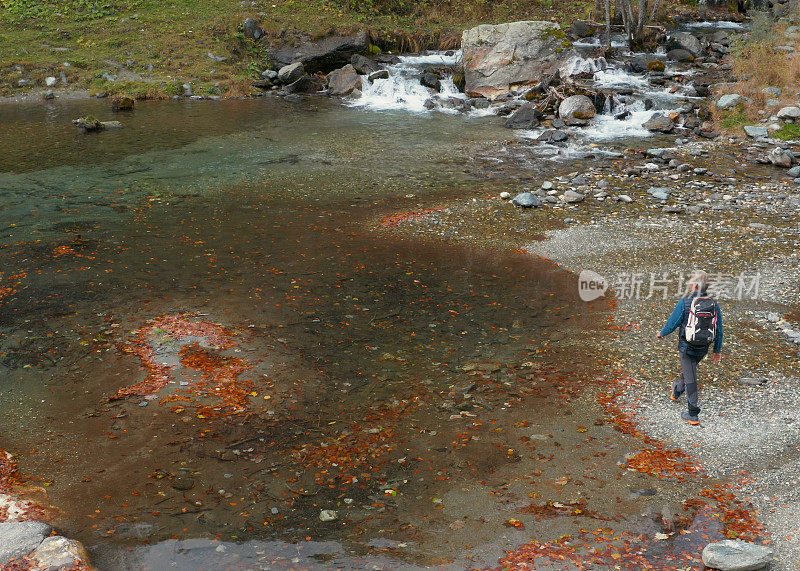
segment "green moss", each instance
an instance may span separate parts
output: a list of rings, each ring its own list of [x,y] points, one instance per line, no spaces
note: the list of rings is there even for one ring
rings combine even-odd
[[[773,134],[774,137],[785,141],[794,140],[800,140],[800,125],[793,123],[787,123]]]

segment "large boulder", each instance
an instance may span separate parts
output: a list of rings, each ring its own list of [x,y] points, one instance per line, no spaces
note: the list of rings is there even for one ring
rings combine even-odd
[[[699,57],[703,54],[702,44],[698,38],[692,34],[687,32],[675,32],[670,35],[668,42],[668,50],[677,49],[685,50],[691,53],[692,56]]]
[[[366,32],[362,31],[352,36],[330,36],[319,41],[298,46],[284,46],[271,50],[270,56],[273,63],[277,66],[282,66],[299,62],[304,64],[305,70],[309,73],[328,73],[349,63],[353,55],[366,53],[369,49],[369,38]]]
[[[350,95],[354,90],[362,88],[362,82],[361,77],[352,64],[348,64],[342,68],[332,72],[327,76],[328,82],[328,91],[329,95],[342,97]]]
[[[705,566],[722,571],[755,571],[767,568],[773,560],[773,552],[770,548],[738,540],[724,540],[707,544],[702,553],[702,559]]]
[[[593,118],[596,114],[596,109],[592,100],[588,97],[584,95],[573,95],[563,100],[559,106],[558,111],[559,117],[568,125],[581,125],[585,124],[587,120]]]
[[[43,541],[50,533],[52,528],[45,523],[34,521],[25,521],[23,522],[10,522],[0,523],[0,567],[6,565],[10,560],[28,555],[40,546]]]
[[[468,96],[494,99],[516,87],[533,84],[541,80],[542,76],[555,74],[578,54],[566,39],[565,34],[557,23],[538,21],[523,21],[496,25],[483,25],[464,31],[462,38],[462,49],[465,79],[465,90]]]

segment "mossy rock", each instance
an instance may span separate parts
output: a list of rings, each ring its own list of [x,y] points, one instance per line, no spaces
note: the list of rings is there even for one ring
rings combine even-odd
[[[664,72],[666,67],[665,62],[658,60],[654,60],[647,63],[647,68],[652,71],[657,72]]]
[[[123,94],[117,94],[112,97],[111,102],[113,112],[114,111],[126,111],[133,110],[135,103],[135,101],[133,97]]]

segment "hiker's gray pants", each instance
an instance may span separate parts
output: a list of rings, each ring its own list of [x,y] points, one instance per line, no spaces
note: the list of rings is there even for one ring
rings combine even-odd
[[[698,404],[698,391],[697,368],[698,364],[704,357],[689,356],[681,351],[680,356],[682,371],[680,379],[675,382],[675,389],[676,393],[686,392],[689,412],[696,415],[700,410]]]

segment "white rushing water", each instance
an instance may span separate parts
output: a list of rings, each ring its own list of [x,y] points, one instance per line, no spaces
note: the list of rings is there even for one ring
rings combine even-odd
[[[366,76],[362,78],[361,97],[350,99],[349,104],[354,107],[361,107],[373,110],[401,110],[417,113],[424,113],[434,110],[447,113],[459,113],[460,102],[467,100],[466,95],[460,92],[454,83],[451,75],[440,80],[440,88],[438,93],[423,85],[420,80],[426,67],[435,66],[451,67],[457,64],[461,56],[460,50],[452,52],[434,52],[426,54],[399,57],[400,62],[386,68],[390,77],[370,82]],[[475,110],[470,115],[484,115],[493,114],[493,109]]]

